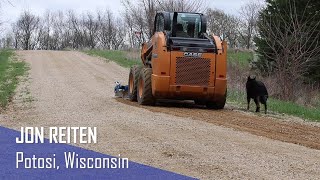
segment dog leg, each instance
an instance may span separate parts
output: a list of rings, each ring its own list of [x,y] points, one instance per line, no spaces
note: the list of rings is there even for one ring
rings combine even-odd
[[[264,105],[265,107],[265,114],[267,114],[267,105],[266,101]]]
[[[267,113],[267,96],[260,96],[260,101],[263,105],[264,103],[265,113],[266,115]]]
[[[249,97],[247,97],[247,110],[249,110],[250,106],[250,102],[251,98]]]
[[[256,105],[256,112],[260,112],[260,106],[259,97],[255,97],[254,100],[254,101]]]

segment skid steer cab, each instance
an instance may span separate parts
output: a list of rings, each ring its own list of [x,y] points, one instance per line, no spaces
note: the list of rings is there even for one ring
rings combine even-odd
[[[226,73],[227,69],[227,44],[218,37],[206,34],[206,19],[204,15],[199,13],[171,12],[160,12],[156,14],[154,25],[154,32],[150,41],[142,44],[141,57],[144,66],[134,66],[130,69],[129,80],[129,89],[128,96],[131,101],[137,101],[142,105],[154,105],[157,99],[194,100],[196,104],[201,104],[213,109],[223,109],[226,101],[227,83]]]

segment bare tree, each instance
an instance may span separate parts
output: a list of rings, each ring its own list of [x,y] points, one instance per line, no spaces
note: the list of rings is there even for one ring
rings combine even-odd
[[[53,28],[51,38],[52,43],[51,44],[51,49],[56,50],[58,50],[66,48],[72,48],[72,38],[73,40],[72,33],[72,28],[71,30],[69,25],[68,25],[66,17],[62,11],[58,11],[53,14],[52,19]]]
[[[206,15],[207,13],[208,26],[207,24],[209,33],[212,33],[221,37],[221,39],[229,41],[228,42],[230,47],[233,48],[235,47],[239,39],[239,20],[236,16],[226,14],[224,11],[216,9],[212,9],[208,8]]]
[[[192,12],[205,12],[207,8],[205,5],[206,4],[207,4],[205,0],[156,0],[159,10],[169,11]]]
[[[153,26],[154,18],[156,11],[156,9],[155,4],[153,0],[141,0],[141,4],[143,5],[144,12],[145,12],[144,14],[146,19],[146,23],[147,29],[148,37],[151,37],[153,33]]]
[[[115,30],[116,34],[115,35],[112,39],[113,47],[116,51],[117,50],[124,44],[124,42],[126,35],[126,26],[124,22],[123,23],[122,19],[118,18],[115,22]]]
[[[64,13],[62,11],[54,12],[46,11],[41,18],[34,15],[27,11],[23,12],[17,22],[12,26],[14,43],[14,48],[31,49],[47,49],[58,50],[68,48],[76,49],[91,48],[118,49],[124,46],[127,37],[132,47],[137,47],[143,42],[149,39],[153,35],[154,18],[157,11],[166,8],[169,10],[169,4],[173,2],[166,0],[157,1],[149,0],[139,0],[138,3],[134,3],[130,0],[123,0],[123,4],[125,8],[124,18],[118,18],[114,16],[110,10],[94,13],[89,12],[80,15],[71,10]],[[187,0],[174,1],[176,11],[195,11],[199,9],[204,1]]]
[[[32,49],[34,46],[34,44],[32,44],[32,39],[35,35],[35,33],[38,27],[39,23],[39,18],[27,11],[24,11],[19,18],[16,25],[17,30],[19,30],[19,34],[21,39],[21,44],[23,49],[26,50]]]
[[[240,35],[238,31],[240,22],[238,18],[232,15],[228,15],[227,18],[227,22],[226,24],[227,28],[225,34],[231,48],[236,48],[238,47]]]
[[[46,11],[41,18],[34,15],[27,11],[23,12],[17,22],[12,27],[13,33],[13,46],[17,49],[47,49],[58,50],[68,48],[76,49],[89,48],[120,49],[125,43],[127,37],[132,47],[138,47],[141,43],[150,39],[153,33],[154,23],[154,19],[156,12],[160,10],[174,11],[202,12],[206,9],[205,4],[206,0],[156,0],[139,0],[133,3],[133,0],[121,0],[125,9],[123,18],[116,18],[109,9],[104,12],[98,12],[95,14],[90,12],[80,15],[71,10],[64,12],[60,11],[56,12]]]
[[[97,17],[98,15],[98,22],[100,27],[99,30],[99,40],[102,46],[102,48],[107,49],[111,49],[112,47],[112,39],[115,35],[115,30],[114,25],[115,27],[114,17],[112,13],[109,9],[106,9],[106,10],[103,15],[102,13],[98,12]]]
[[[41,19],[39,23],[39,36],[38,34],[39,39],[39,43],[40,49],[45,49],[47,50],[52,49],[51,46],[51,35],[53,27],[52,26],[53,20],[53,16],[50,10],[47,10],[44,15]]]
[[[14,48],[17,49],[19,48],[19,45],[21,41],[20,30],[19,31],[18,27],[16,23],[14,24],[12,24],[12,29],[14,41]]]
[[[126,24],[129,28],[130,43],[132,47],[138,45],[147,40],[151,38],[153,31],[154,18],[157,11],[174,11],[195,12],[205,12],[206,8],[205,3],[206,5],[206,0],[155,0],[157,1],[151,0],[143,0],[135,1],[135,3],[131,0],[122,0],[122,3],[125,8],[124,16]]]
[[[7,48],[11,48],[13,43],[13,39],[12,38],[13,36],[9,33],[8,32],[5,36],[0,39],[0,48],[5,48],[5,49]]]
[[[154,15],[156,13],[156,9],[154,7],[154,11],[152,11],[148,8],[142,8],[146,2],[143,0],[139,1],[138,5],[134,5],[130,0],[123,0],[123,4],[125,8],[125,14],[126,20],[128,24],[128,20],[130,20],[129,25],[130,23],[133,32],[131,37],[133,41],[132,43],[135,45],[139,45],[147,39],[151,38],[152,32],[151,34],[149,33],[153,31],[153,27]],[[136,33],[140,33],[138,37],[135,37]],[[138,43],[136,42],[134,41],[138,41]]]
[[[225,39],[225,34],[224,36],[226,26],[225,26],[227,19],[227,14],[225,14],[222,10],[214,9],[210,9],[210,7],[207,11],[207,16],[208,24],[207,24],[209,32],[214,34],[217,35],[221,36],[222,39]]]
[[[90,47],[92,49],[94,49],[97,43],[97,33],[96,33],[99,27],[99,25],[97,21],[94,16],[90,13],[89,12],[85,15],[83,15],[82,26],[83,24],[83,33],[84,37],[86,40],[86,45]]]
[[[241,7],[240,12],[239,10],[240,15],[241,25],[240,34],[244,43],[245,48],[250,49],[252,45],[254,36],[257,34],[257,24],[259,13],[262,7],[262,5],[259,1],[255,1],[253,0]]]
[[[69,10],[67,14],[67,23],[66,21],[67,27],[68,29],[71,37],[70,41],[72,45],[72,48],[77,49],[82,47],[83,41],[82,33],[80,25],[80,23],[74,12],[75,11]]]
[[[274,10],[274,15],[277,19],[276,21],[274,19],[264,17],[259,23],[259,27],[263,33],[261,38],[268,47],[270,51],[262,51],[258,49],[259,53],[267,57],[271,60],[265,64],[268,68],[276,77],[280,90],[279,98],[289,100],[294,100],[295,96],[294,95],[295,90],[300,89],[302,80],[310,68],[317,66],[317,62],[320,58],[320,44],[319,42],[320,34],[318,30],[320,25],[320,21],[315,21],[316,14],[310,17],[308,13],[297,14],[296,10],[295,3],[289,0],[288,6],[289,8],[283,13]],[[303,12],[308,12],[307,7]]]
[[[124,14],[124,22],[128,30],[128,34],[130,46],[132,49],[135,46],[134,41],[135,43],[134,38],[135,38],[134,35],[134,31],[133,27],[134,29],[133,25],[134,27],[133,23],[134,24],[132,20],[132,18],[128,12],[126,11]]]

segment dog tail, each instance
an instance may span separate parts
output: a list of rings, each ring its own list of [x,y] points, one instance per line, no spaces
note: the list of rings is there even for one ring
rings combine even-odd
[[[263,95],[265,96],[260,96],[260,101],[262,104],[266,104],[268,97],[268,95]]]

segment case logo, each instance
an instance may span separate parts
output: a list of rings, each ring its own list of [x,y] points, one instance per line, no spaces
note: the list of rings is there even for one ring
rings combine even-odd
[[[187,57],[202,57],[202,53],[198,53],[188,52],[184,52],[184,56]]]

